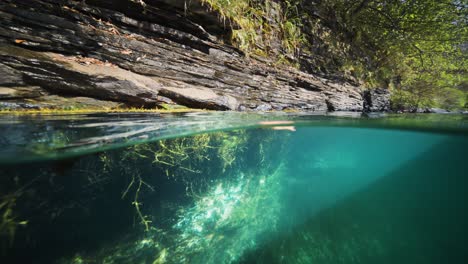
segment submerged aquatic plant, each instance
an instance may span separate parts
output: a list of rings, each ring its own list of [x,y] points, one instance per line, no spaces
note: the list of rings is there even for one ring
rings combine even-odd
[[[16,214],[14,210],[17,199],[22,195],[22,189],[20,189],[13,193],[5,195],[0,198],[0,237],[3,242],[0,245],[0,249],[5,249],[13,244],[17,228],[20,226],[26,226],[29,222],[26,220],[20,220]]]
[[[37,165],[37,172],[40,176],[38,184],[29,185],[25,193],[34,193],[34,197],[2,196],[0,207],[2,237],[13,237],[18,226],[28,224],[22,219],[26,212],[34,216],[29,221],[35,226],[52,219],[57,223],[68,217],[79,217],[80,234],[96,231],[91,225],[98,214],[103,219],[109,216],[116,217],[114,208],[122,209],[123,229],[131,228],[132,222],[138,227],[133,230],[131,238],[125,237],[116,244],[106,246],[97,252],[76,252],[72,257],[63,259],[63,263],[83,263],[91,260],[106,263],[124,263],[130,259],[156,263],[180,263],[189,258],[202,259],[206,258],[213,263],[219,263],[218,259],[237,259],[248,247],[255,247],[259,237],[276,224],[279,206],[276,194],[281,186],[277,181],[281,173],[277,162],[267,165],[265,161],[271,160],[280,154],[279,150],[281,146],[277,132],[267,129],[261,129],[257,131],[238,130],[226,132],[220,131],[138,144],[123,148]],[[105,232],[114,232],[107,221],[95,224]],[[202,245],[219,248],[219,255],[209,251]],[[36,203],[41,205],[32,212],[28,206]],[[59,225],[53,229],[66,232],[66,227]],[[108,210],[102,208],[104,204],[113,206]],[[231,239],[238,241],[229,247]],[[29,171],[22,171],[27,177]],[[18,208],[14,207],[19,198]],[[31,235],[41,236],[40,232]],[[281,142],[285,140],[282,134]]]
[[[282,187],[280,180],[284,172],[281,162],[275,162],[275,157],[280,154],[286,138],[283,134],[280,141],[276,140],[280,135],[270,130],[261,130],[262,133],[251,133],[244,130],[227,132],[216,132],[166,140],[132,146],[117,156],[100,158],[111,166],[111,171],[120,171],[129,182],[123,191],[122,198],[131,200],[136,212],[136,217],[144,230],[135,242],[123,241],[96,254],[94,259],[100,259],[108,263],[118,263],[130,259],[134,261],[143,260],[149,263],[222,263],[236,260],[246,251],[255,247],[262,241],[262,237],[274,229],[278,222],[281,208],[281,203],[279,194]],[[188,202],[169,205],[170,220],[151,209],[151,204],[162,202],[151,198],[158,192],[161,176],[166,181],[185,186],[185,198]],[[119,160],[119,162],[109,162],[109,160]],[[168,211],[163,212],[167,217]]]
[[[132,204],[135,208],[139,220],[144,227],[145,231],[151,230],[151,217],[143,213],[144,207],[140,196],[144,188],[151,191],[156,189],[149,183],[155,180],[148,177],[157,177],[154,175],[142,175],[138,170],[138,164],[144,161],[153,163],[159,172],[163,172],[166,177],[174,180],[183,182],[186,187],[187,195],[196,196],[200,194],[206,187],[206,176],[214,169],[212,164],[218,164],[223,174],[229,168],[233,166],[236,159],[245,148],[247,141],[247,134],[243,131],[236,131],[228,133],[222,132],[217,132],[194,135],[194,136],[163,140],[152,143],[139,144],[131,147],[122,155],[121,164],[125,164],[123,170],[125,174],[131,177],[129,183],[123,192],[122,199],[126,198],[133,191],[133,197]],[[106,158],[101,160],[108,165],[108,159]],[[129,161],[132,166],[128,166]]]
[[[253,248],[260,242],[259,238],[264,234],[273,230],[278,223],[281,206],[279,195],[281,186],[280,179],[283,171],[281,166],[271,174],[261,174],[250,175],[241,173],[232,179],[221,182],[211,188],[206,194],[195,201],[192,207],[179,211],[178,221],[173,228],[179,232],[176,240],[175,255],[189,257],[196,262],[217,263],[227,263],[237,260],[247,250]]]
[[[122,195],[121,198],[124,199],[128,193],[135,184],[136,188],[134,192],[134,197],[132,203],[132,204],[135,208],[137,215],[140,220],[142,225],[145,227],[145,231],[148,232],[150,229],[150,225],[152,221],[151,221],[149,216],[147,215],[143,215],[141,207],[142,207],[142,204],[139,199],[140,193],[142,189],[142,187],[146,187],[150,189],[152,191],[154,191],[154,188],[143,180],[138,172],[134,172],[133,174],[132,172],[132,177],[131,181]]]

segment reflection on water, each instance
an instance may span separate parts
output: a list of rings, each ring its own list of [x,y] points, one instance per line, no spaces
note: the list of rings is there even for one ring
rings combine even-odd
[[[468,141],[463,117],[453,117],[447,124],[434,117],[437,123],[426,122],[413,128],[399,118],[372,118],[290,115],[197,114],[185,116],[91,115],[71,120],[48,118],[34,120],[20,119],[12,123],[10,117],[0,123],[9,125],[2,133],[4,150],[0,150],[1,163],[0,172],[0,259],[2,263],[421,263],[465,263],[468,228],[468,214],[463,206],[467,203],[466,156]]]

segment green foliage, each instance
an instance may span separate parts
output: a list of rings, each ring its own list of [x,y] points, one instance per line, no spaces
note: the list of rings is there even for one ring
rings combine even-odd
[[[221,18],[225,24],[233,25],[237,28],[232,30],[232,41],[241,49],[247,53],[256,52],[261,44],[256,44],[260,39],[259,33],[269,31],[269,29],[263,27],[268,25],[264,23],[263,18],[264,10],[259,7],[254,5],[248,0],[233,1],[227,0],[204,0],[202,1],[211,7],[213,9],[220,13]]]
[[[463,98],[463,94],[453,90],[461,85],[467,74],[466,62],[467,20],[467,5],[459,1],[445,0],[438,1],[430,0],[399,1],[395,0],[363,0],[359,1],[341,0],[329,0],[322,2],[319,8],[323,10],[333,11],[337,40],[350,44],[352,48],[343,69],[350,71],[359,69],[351,73],[359,79],[363,80],[364,86],[395,88],[395,104],[408,104],[413,107],[432,106],[442,106],[446,108],[453,108],[460,107],[462,100],[455,100],[454,95]],[[445,96],[451,97],[445,100]]]
[[[445,0],[413,0],[409,1],[391,0],[324,0],[320,1],[290,0],[277,1],[265,0],[202,0],[208,5],[219,12],[226,23],[233,26],[232,38],[234,43],[248,54],[255,54],[271,56],[281,64],[297,64],[301,54],[307,54],[311,58],[308,68],[325,73],[337,71],[349,78],[359,80],[364,87],[385,87],[397,91],[395,105],[404,101],[412,107],[431,106],[442,106],[446,108],[461,108],[467,96],[466,91],[462,93],[455,91],[467,82],[467,52],[468,29],[467,25],[468,7],[463,1]]]
[[[439,91],[440,95],[438,96],[438,100],[437,104],[442,108],[447,109],[459,109],[465,107],[466,107],[466,102],[467,96],[468,94],[454,88],[445,88]]]
[[[253,54],[263,56],[272,56],[276,58],[281,53],[290,58],[296,57],[300,47],[305,41],[303,34],[301,32],[301,19],[298,7],[299,1],[293,0],[280,3],[269,1],[243,0],[231,1],[233,0],[202,0],[211,8],[219,12],[224,23],[226,23],[232,26],[232,42],[236,45],[248,55]]]

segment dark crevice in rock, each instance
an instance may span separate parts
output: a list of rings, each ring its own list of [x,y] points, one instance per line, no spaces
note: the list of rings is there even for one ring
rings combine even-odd
[[[303,88],[310,91],[319,92],[323,90],[318,86],[312,84],[303,80],[297,79],[294,86]]]
[[[327,106],[327,111],[332,112],[336,110],[333,104],[328,100],[325,101]]]

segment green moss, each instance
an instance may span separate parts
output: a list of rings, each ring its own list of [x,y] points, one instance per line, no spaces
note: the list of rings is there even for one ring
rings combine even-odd
[[[161,109],[169,111],[172,110],[176,111],[185,110],[189,110],[191,109],[187,107],[182,105],[172,104],[161,104]]]

